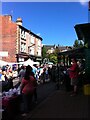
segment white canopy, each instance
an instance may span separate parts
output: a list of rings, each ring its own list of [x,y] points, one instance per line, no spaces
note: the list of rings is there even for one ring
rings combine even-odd
[[[27,66],[28,65],[33,65],[34,61],[30,60],[32,59],[27,59],[29,60],[23,62],[23,64]]]
[[[53,65],[53,62],[48,62],[49,65]]]
[[[11,62],[5,62],[7,61],[0,60],[0,66],[7,65],[8,65],[19,64],[17,65],[21,64],[26,65],[24,66],[30,65],[32,68],[34,63],[35,65],[35,63],[38,64],[38,62],[35,62],[29,58],[27,61],[21,62],[16,63],[18,62],[14,63],[14,62],[9,63]]]
[[[41,64],[38,62],[33,62],[33,64],[37,65]]]
[[[9,63],[2,60],[0,60],[0,66],[3,66],[8,64]]]

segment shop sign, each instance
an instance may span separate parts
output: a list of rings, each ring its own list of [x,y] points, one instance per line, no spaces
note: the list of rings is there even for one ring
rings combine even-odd
[[[6,51],[0,51],[0,56],[3,57],[8,57],[8,52]]]

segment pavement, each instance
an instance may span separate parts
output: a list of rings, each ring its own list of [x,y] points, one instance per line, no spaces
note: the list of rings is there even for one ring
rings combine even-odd
[[[31,119],[36,118],[75,118],[86,119],[90,119],[90,113],[89,115],[90,108],[89,104],[90,104],[89,102],[90,98],[87,96],[82,95],[78,95],[73,97],[71,97],[69,93],[67,93],[64,91],[58,90],[60,91],[56,91],[52,94],[38,106],[36,108],[32,113],[31,116],[29,115],[26,117]]]
[[[70,92],[67,92],[64,87],[63,84],[58,91],[55,86],[56,86],[54,82],[49,82],[51,83],[47,83],[44,85],[40,85],[38,91],[38,104],[28,113],[26,117],[24,117],[18,116],[16,120],[28,120],[37,119],[52,118],[57,119],[55,118],[65,119],[63,118],[68,119],[68,118],[70,119],[74,119],[89,120],[90,118],[90,96],[84,95],[82,90],[78,95],[74,96],[70,96]]]
[[[39,105],[47,98],[48,98],[48,96],[52,94],[56,89],[56,83],[52,81],[51,82],[47,82],[43,84],[39,84],[37,88],[37,100],[38,98],[37,105],[34,101],[34,97],[31,105],[31,109],[29,113],[28,114],[30,117],[35,108]],[[23,119],[27,120],[28,119],[23,117],[19,114],[15,116],[13,120],[25,120]]]

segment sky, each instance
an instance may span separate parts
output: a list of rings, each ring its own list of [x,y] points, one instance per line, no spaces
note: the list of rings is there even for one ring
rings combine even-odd
[[[6,15],[7,14],[12,15],[12,19],[15,23],[18,17],[22,18],[23,22],[23,26],[28,29],[32,31],[34,33],[40,36],[43,40],[42,39],[42,44],[47,45],[57,45],[59,44],[61,46],[71,46],[73,45],[75,40],[78,39],[77,36],[76,32],[74,28],[74,27],[76,24],[80,24],[87,23],[88,21],[88,5],[86,2],[82,2],[82,0],[79,1],[81,2],[2,2],[2,15]]]

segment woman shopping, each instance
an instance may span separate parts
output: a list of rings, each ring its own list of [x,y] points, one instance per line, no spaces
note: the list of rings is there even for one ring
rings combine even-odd
[[[23,112],[22,116],[26,116],[28,114],[25,114],[29,111],[30,105],[32,101],[32,99],[34,92],[36,84],[36,81],[33,75],[32,68],[32,67],[28,65],[27,67],[26,65],[26,70],[25,75],[22,80],[21,83],[20,88],[22,96],[23,104]]]

